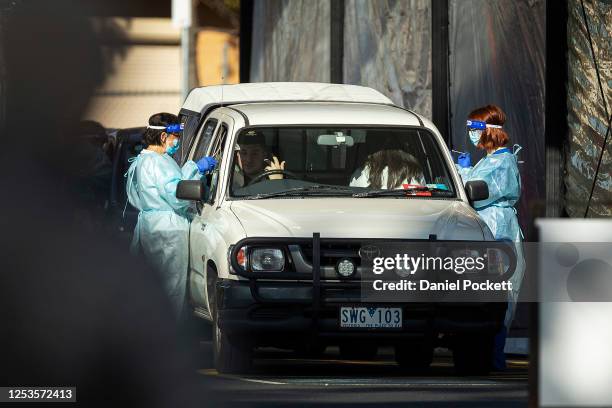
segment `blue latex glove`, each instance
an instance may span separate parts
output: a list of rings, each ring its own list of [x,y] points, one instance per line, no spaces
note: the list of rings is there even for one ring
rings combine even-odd
[[[211,171],[216,167],[218,163],[217,161],[214,157],[206,156],[195,162],[200,173],[204,174],[205,173]]]
[[[458,156],[457,163],[460,167],[465,168],[470,167],[471,165],[471,157],[470,153],[463,153]]]

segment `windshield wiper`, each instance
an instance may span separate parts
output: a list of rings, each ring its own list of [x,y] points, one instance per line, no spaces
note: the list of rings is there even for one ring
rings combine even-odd
[[[274,197],[291,196],[298,196],[306,194],[313,193],[324,195],[328,194],[339,195],[353,195],[354,190],[340,186],[318,185],[310,185],[312,186],[307,186],[267,193],[262,193],[251,196],[246,196],[242,198],[251,200],[256,199],[261,199]]]
[[[450,196],[454,195],[451,191],[444,189],[436,188],[432,188],[424,186],[420,187],[403,189],[382,189],[366,191],[353,194],[353,197],[360,198],[376,197],[393,196],[410,196],[408,197],[417,196],[432,196],[436,193],[440,193],[435,195]],[[425,194],[418,194],[423,193]]]

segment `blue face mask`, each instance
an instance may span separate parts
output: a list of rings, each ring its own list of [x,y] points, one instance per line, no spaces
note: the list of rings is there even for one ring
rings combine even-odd
[[[179,147],[179,141],[178,139],[174,139],[171,146],[167,147],[166,149],[166,153],[171,156],[175,154],[178,151]]]
[[[473,130],[473,129],[468,131],[469,138],[472,144],[475,146],[479,143],[482,131],[480,130]]]

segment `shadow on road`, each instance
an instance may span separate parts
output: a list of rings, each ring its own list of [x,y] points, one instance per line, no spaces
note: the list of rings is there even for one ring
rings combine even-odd
[[[376,358],[370,361],[350,360],[341,360],[337,348],[329,347],[324,354],[316,358],[301,358],[293,352],[270,349],[258,351],[253,368],[248,374],[226,375],[216,373],[209,361],[199,371],[205,389],[210,390],[216,404],[235,407],[318,406],[341,408],[350,406],[365,407],[375,406],[398,407],[410,403],[423,407],[521,407],[527,405],[527,377],[528,361],[524,358],[510,358],[508,371],[492,373],[487,377],[460,377],[455,375],[451,353],[438,348],[433,364],[427,373],[419,376],[408,375],[394,362],[392,349],[381,348]],[[203,344],[203,353],[208,354],[211,345]]]

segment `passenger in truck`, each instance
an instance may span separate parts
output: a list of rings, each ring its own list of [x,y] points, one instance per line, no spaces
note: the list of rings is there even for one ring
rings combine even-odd
[[[383,149],[369,155],[362,167],[357,169],[352,175],[350,185],[352,187],[368,187],[374,189],[402,189],[404,184],[417,185],[425,185],[425,179],[420,165],[414,156],[400,149]]]

